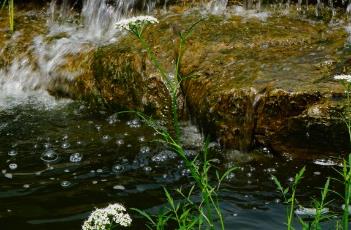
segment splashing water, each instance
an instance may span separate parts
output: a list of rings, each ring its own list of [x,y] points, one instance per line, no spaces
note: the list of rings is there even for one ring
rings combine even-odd
[[[59,79],[71,80],[80,75],[83,70],[67,71],[62,68],[67,62],[66,58],[70,55],[76,55],[84,52],[88,52],[98,46],[111,43],[117,40],[119,31],[114,26],[116,22],[132,14],[138,2],[137,0],[126,1],[122,0],[107,1],[85,0],[79,18],[71,9],[69,1],[65,0],[61,5],[57,5],[56,1],[52,1],[49,7],[47,23],[48,31],[48,35],[39,35],[34,38],[32,44],[27,51],[28,55],[24,55],[13,60],[11,64],[0,69],[0,109],[14,107],[23,104],[40,104],[49,107],[55,106],[62,103],[56,100],[46,91],[54,80]],[[144,2],[141,7],[145,10],[150,11],[155,7],[156,1],[150,0]],[[19,34],[15,33],[9,42],[15,42]],[[0,54],[4,54],[4,49],[0,49]]]
[[[213,0],[208,3],[208,7],[207,7],[210,13],[215,14],[223,14],[225,12],[228,2],[228,0]]]

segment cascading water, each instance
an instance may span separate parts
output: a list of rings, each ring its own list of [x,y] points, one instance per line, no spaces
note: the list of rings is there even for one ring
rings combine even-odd
[[[115,0],[114,2],[103,0],[99,1],[93,0],[84,0],[80,18],[73,14],[68,1],[63,1],[59,7],[56,3],[56,1],[52,1],[49,8],[47,22],[48,34],[36,36],[27,51],[28,55],[24,55],[14,59],[11,64],[6,66],[0,70],[0,107],[6,107],[13,106],[24,103],[30,103],[39,102],[48,105],[52,105],[55,100],[46,92],[49,83],[58,78],[62,78],[71,79],[80,74],[79,68],[73,72],[61,71],[59,69],[67,63],[66,57],[69,55],[76,55],[82,52],[86,52],[97,46],[115,42],[118,37],[119,32],[114,26],[116,22],[132,14],[139,1],[135,0],[126,1],[122,0]],[[144,1],[141,8],[150,11],[154,8],[156,1]],[[9,42],[17,42],[16,40],[19,35],[15,33]],[[57,39],[48,39],[57,35],[62,36]],[[0,50],[1,54],[5,50]]]

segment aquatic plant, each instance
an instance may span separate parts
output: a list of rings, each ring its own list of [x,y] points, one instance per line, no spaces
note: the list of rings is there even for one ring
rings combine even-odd
[[[12,33],[14,30],[14,0],[3,0],[2,3],[1,11],[5,6],[7,3],[8,7],[8,12],[9,24],[9,28]]]
[[[339,171],[339,173],[342,177],[343,179],[342,183],[344,184],[344,195],[340,197],[342,197],[344,201],[344,204],[342,220],[342,228],[345,230],[345,229],[349,229],[349,209],[351,198],[351,153],[348,158],[348,160],[344,160],[343,165],[343,169]],[[344,87],[347,100],[347,107],[345,108],[345,112],[343,116],[343,119],[347,127],[350,140],[350,144],[351,142],[351,100],[350,96],[351,84],[351,75],[348,75],[343,74],[334,76],[334,80],[339,80],[340,82]]]
[[[173,135],[165,128],[160,126],[151,118],[139,112],[135,112],[147,125],[153,128],[156,132],[171,149],[175,151],[184,162],[186,167],[189,171],[194,183],[186,195],[182,189],[177,189],[177,193],[184,199],[180,202],[176,202],[167,189],[164,189],[168,202],[169,208],[163,210],[157,215],[155,220],[146,212],[138,209],[134,209],[148,220],[150,224],[148,228],[164,229],[170,221],[175,221],[180,229],[194,229],[196,225],[200,229],[204,228],[215,229],[215,219],[213,213],[214,212],[219,221],[221,229],[225,229],[223,216],[219,205],[218,192],[223,179],[236,168],[229,168],[221,177],[217,171],[217,182],[214,186],[210,181],[210,170],[213,168],[211,160],[207,159],[208,153],[208,142],[205,143],[202,152],[202,164],[198,165],[199,155],[192,159],[188,158],[180,141],[181,136],[179,123],[177,99],[181,81],[185,78],[181,74],[180,69],[180,65],[187,39],[191,34],[195,26],[202,21],[202,19],[194,23],[186,31],[178,33],[179,37],[178,55],[175,61],[174,74],[167,74],[163,67],[142,35],[145,26],[159,22],[155,18],[147,16],[140,16],[117,23],[117,27],[128,31],[138,39],[147,53],[153,64],[161,74],[161,77],[170,93],[172,106],[172,126],[175,131]],[[201,199],[198,203],[194,202],[191,198],[194,194],[195,190],[199,190]]]
[[[127,212],[126,214],[126,209],[123,205],[116,203],[115,204],[111,204],[106,207],[107,208],[97,209],[92,212],[88,219],[85,221],[82,227],[82,230],[110,230],[114,228],[119,225],[120,226],[127,227],[131,225],[132,221],[132,220]]]
[[[273,176],[272,177],[277,187],[281,193],[284,199],[284,202],[288,204],[289,205],[287,209],[287,229],[290,230],[292,229],[293,216],[296,204],[296,198],[295,200],[297,186],[300,182],[303,177],[305,171],[305,167],[304,167],[296,174],[292,183],[289,187],[284,188],[281,184],[277,177]],[[291,194],[290,197],[288,196],[290,191]]]

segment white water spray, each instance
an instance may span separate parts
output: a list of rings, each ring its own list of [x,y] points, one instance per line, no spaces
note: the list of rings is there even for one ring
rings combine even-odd
[[[94,0],[85,0],[79,17],[73,13],[69,1],[65,0],[60,6],[56,4],[56,1],[52,1],[48,10],[47,26],[49,30],[49,34],[37,36],[33,39],[33,43],[28,49],[27,53],[29,53],[35,58],[30,58],[26,56],[20,57],[12,61],[10,65],[0,69],[0,109],[14,106],[22,104],[35,103],[51,105],[57,101],[47,93],[47,88],[52,81],[58,78],[73,79],[80,74],[79,68],[76,72],[59,71],[67,62],[66,58],[69,55],[73,56],[91,50],[98,46],[108,44],[116,41],[119,32],[114,25],[120,20],[133,14],[134,9],[138,1],[134,0],[125,1],[123,0],[116,0],[110,3],[105,0],[98,1]],[[156,1],[150,0],[143,3],[142,8],[150,11],[154,8]],[[18,34],[14,34],[11,42],[15,42]],[[50,39],[58,35],[62,38]],[[4,50],[0,50],[0,54],[4,52]]]

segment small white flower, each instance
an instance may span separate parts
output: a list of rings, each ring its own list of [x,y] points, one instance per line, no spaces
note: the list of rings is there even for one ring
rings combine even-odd
[[[116,203],[117,204],[112,204],[102,209],[97,209],[93,212],[91,214],[88,219],[84,223],[82,227],[83,230],[104,230],[109,228],[109,226],[114,225],[120,225],[126,227],[130,226],[132,221],[132,220],[128,213],[126,213],[126,208],[120,204]]]
[[[340,74],[342,75],[338,75],[334,76],[334,79],[337,80],[346,80],[347,82],[351,82],[351,75],[350,75]]]
[[[125,30],[132,32],[133,32],[137,29],[142,29],[145,25],[159,23],[159,22],[155,17],[151,16],[135,16],[137,17],[132,17],[127,19],[123,19],[116,23],[116,27],[120,29]]]

